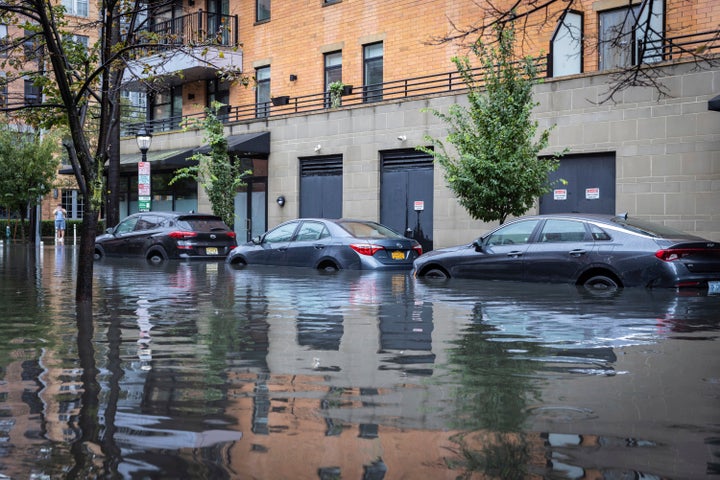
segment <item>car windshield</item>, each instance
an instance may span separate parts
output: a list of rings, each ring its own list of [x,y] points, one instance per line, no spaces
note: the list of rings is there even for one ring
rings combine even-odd
[[[631,231],[658,238],[694,238],[694,236],[684,232],[652,222],[642,220],[634,218],[625,218],[621,216],[613,218],[612,221]]]
[[[213,231],[225,231],[229,229],[220,218],[212,217],[197,217],[193,218],[178,218],[178,226],[182,229],[192,231],[208,232]]]
[[[354,236],[360,238],[404,238],[399,234],[379,224],[371,222],[346,221],[337,223]]]

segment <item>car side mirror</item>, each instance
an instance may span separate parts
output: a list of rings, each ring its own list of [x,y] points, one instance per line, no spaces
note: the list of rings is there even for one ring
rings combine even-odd
[[[476,252],[479,252],[483,251],[483,243],[484,239],[485,238],[481,237],[473,241],[473,245],[475,248]]]
[[[115,233],[114,232],[114,228],[107,228],[106,231],[106,233],[111,234]]]
[[[262,243],[262,237],[260,236],[256,236],[251,239],[252,243],[258,245]]]

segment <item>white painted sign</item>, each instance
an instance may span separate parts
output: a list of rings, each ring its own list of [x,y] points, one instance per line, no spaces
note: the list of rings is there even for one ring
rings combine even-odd
[[[597,186],[592,188],[587,188],[585,191],[585,195],[586,199],[590,200],[591,199],[599,199],[600,197],[600,190]]]
[[[423,211],[424,209],[424,201],[414,201],[414,210],[417,211]]]
[[[553,190],[554,200],[567,200],[567,190],[565,189],[557,189]]]

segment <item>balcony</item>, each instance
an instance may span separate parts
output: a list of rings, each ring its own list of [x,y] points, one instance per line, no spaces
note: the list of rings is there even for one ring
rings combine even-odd
[[[169,85],[178,84],[198,80],[214,78],[218,69],[227,68],[242,64],[242,53],[234,50],[239,44],[238,17],[234,15],[226,15],[199,11],[172,19],[154,22],[144,33],[150,46],[139,54],[137,60],[129,62],[124,78],[124,88],[128,90],[143,90],[142,79],[163,77]],[[178,72],[182,72],[182,80],[177,76]]]

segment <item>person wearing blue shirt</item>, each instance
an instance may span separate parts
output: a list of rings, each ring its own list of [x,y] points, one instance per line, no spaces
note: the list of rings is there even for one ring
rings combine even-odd
[[[66,219],[67,211],[63,207],[59,203],[54,211],[55,224],[56,234],[57,241],[64,242],[64,235],[66,227]]]

